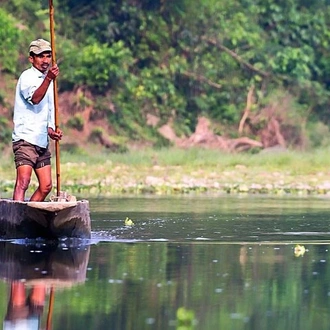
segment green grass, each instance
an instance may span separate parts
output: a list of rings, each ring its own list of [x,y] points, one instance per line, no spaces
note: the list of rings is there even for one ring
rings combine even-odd
[[[330,157],[329,150],[318,150],[314,152],[303,152],[293,151],[271,154],[262,153],[258,154],[247,154],[249,153],[231,154],[225,153],[221,151],[200,149],[194,148],[185,150],[176,148],[168,148],[157,150],[147,148],[140,150],[135,150],[125,153],[108,153],[104,152],[86,155],[77,155],[66,153],[61,153],[61,162],[66,163],[70,162],[74,163],[78,163],[82,162],[89,166],[111,162],[111,164],[120,164],[130,166],[150,166],[154,165],[165,166],[182,166],[188,169],[200,167],[211,168],[217,167],[223,169],[233,168],[238,165],[242,165],[262,169],[266,171],[279,170],[293,170],[298,173],[307,173],[322,170],[327,170],[330,166]]]
[[[193,148],[185,150],[176,148],[166,148],[157,150],[146,148],[123,153],[99,152],[81,152],[72,154],[65,151],[61,152],[60,162],[61,162],[60,178],[63,189],[80,194],[90,194],[153,193],[166,194],[177,193],[226,192],[279,193],[288,192],[330,194],[330,157],[329,150],[325,149],[307,152],[290,151],[272,154],[268,153],[251,154],[247,153],[230,154],[219,151]],[[0,190],[7,191],[12,189],[15,176],[15,171],[11,153],[3,155],[0,167]],[[33,179],[31,183],[31,190],[35,185],[37,180]],[[53,173],[55,184],[55,167]]]

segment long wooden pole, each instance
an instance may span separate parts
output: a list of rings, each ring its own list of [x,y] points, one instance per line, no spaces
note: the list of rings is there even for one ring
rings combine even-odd
[[[51,330],[52,328],[52,321],[54,305],[54,289],[55,288],[51,287],[50,294],[49,302],[48,311],[47,317],[46,330]]]
[[[56,55],[55,40],[54,17],[54,10],[53,1],[49,0],[49,6],[50,28],[51,43],[52,53],[52,65],[56,65]],[[55,143],[56,165],[56,186],[57,196],[59,196],[61,188],[60,181],[60,152],[59,141],[56,140]],[[57,83],[56,79],[53,80],[54,94],[54,99],[55,121],[55,128],[56,132],[59,127],[59,119],[58,102]]]

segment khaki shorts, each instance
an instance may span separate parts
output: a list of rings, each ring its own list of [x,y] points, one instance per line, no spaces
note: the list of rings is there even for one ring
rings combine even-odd
[[[13,142],[14,161],[17,168],[22,165],[28,165],[35,169],[41,168],[51,164],[51,154],[48,148],[42,148],[38,146],[29,143],[23,140],[18,140],[20,141]]]

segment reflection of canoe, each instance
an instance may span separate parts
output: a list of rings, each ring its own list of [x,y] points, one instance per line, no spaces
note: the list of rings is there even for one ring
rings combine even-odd
[[[89,206],[89,202],[86,200],[70,202],[21,202],[8,199],[0,199],[0,238],[37,238],[39,237],[51,239],[62,237],[90,238],[91,234],[91,226]]]
[[[1,241],[0,244],[0,279],[11,282],[12,281],[24,280],[27,285],[33,285],[41,282],[47,286],[58,287],[68,287],[76,284],[85,282],[87,267],[89,260],[89,246],[74,247],[63,249],[54,245],[45,245],[41,247],[21,245]]]
[[[90,251],[89,246],[79,246],[64,249],[53,241],[53,244],[23,245],[14,244],[10,242],[0,241],[0,279],[9,283],[10,287],[8,298],[7,310],[3,324],[3,329],[52,329],[52,319],[55,297],[55,290],[69,288],[78,284],[83,284],[86,280],[86,275]],[[46,326],[41,326],[42,322],[42,316],[46,302],[46,295],[49,291],[49,300]]]

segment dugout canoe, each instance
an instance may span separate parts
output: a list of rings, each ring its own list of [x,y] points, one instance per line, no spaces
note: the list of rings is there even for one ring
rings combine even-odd
[[[54,239],[58,239],[63,237],[89,239],[91,236],[91,225],[89,203],[87,200],[71,201],[28,202],[14,201],[10,199],[0,199],[0,238],[5,239],[28,238],[33,239],[37,238]]]

